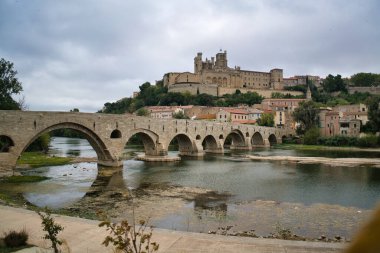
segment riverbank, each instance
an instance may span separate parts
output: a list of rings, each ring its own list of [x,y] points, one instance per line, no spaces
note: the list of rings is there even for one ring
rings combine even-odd
[[[372,166],[380,168],[380,159],[364,158],[337,158],[315,157],[309,157],[287,156],[261,156],[247,155],[245,156],[253,161],[277,161],[293,163],[308,164],[322,164],[330,166],[344,166],[348,167],[361,166]]]
[[[372,152],[379,152],[380,154],[380,148],[363,148],[355,147],[339,146],[341,147],[333,146],[314,145],[294,144],[276,144],[273,148],[280,149],[286,149],[305,150],[313,150],[317,151],[320,150],[327,150],[346,151],[353,151]]]
[[[176,253],[180,252],[185,253],[207,253],[226,252],[242,253],[255,252],[294,253],[303,252],[307,253],[332,252],[340,252],[348,245],[344,243],[306,242],[272,239],[252,238],[202,234],[195,233],[181,232],[154,228],[152,241],[159,243],[159,253]],[[56,222],[65,228],[59,237],[65,240],[71,252],[89,252],[96,253],[113,252],[111,248],[107,248],[100,244],[108,233],[104,228],[98,228],[99,221],[89,220],[78,218],[59,215],[54,215]],[[43,235],[40,218],[35,212],[22,209],[3,206],[0,206],[0,233],[6,232],[12,229],[20,229],[25,228],[30,236],[29,243],[44,248],[48,248],[48,242],[42,239]]]

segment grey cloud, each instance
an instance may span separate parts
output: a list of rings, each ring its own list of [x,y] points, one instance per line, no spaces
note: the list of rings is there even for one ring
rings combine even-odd
[[[172,1],[168,0],[158,1],[149,0],[137,1],[116,0],[108,1],[45,1],[41,0],[19,1],[5,0],[0,2],[0,56],[13,61],[23,83],[27,102],[32,110],[66,110],[77,107],[84,111],[97,111],[108,101],[113,101],[132,94],[142,82],[158,80],[168,71],[192,71],[194,55],[201,50],[205,57],[212,57],[220,48],[229,52],[229,66],[239,65],[245,69],[266,71],[275,67],[283,68],[286,76],[297,74],[314,74],[324,76],[330,73],[338,73],[348,76],[360,71],[377,72],[380,68],[379,58],[380,50],[380,32],[377,27],[380,22],[379,13],[380,3],[374,0],[356,1],[337,1],[286,0],[256,1],[242,0],[236,1],[218,0]]]

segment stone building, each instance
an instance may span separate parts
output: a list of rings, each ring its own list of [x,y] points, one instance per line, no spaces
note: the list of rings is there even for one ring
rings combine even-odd
[[[305,75],[295,75],[297,76],[287,78],[283,78],[284,86],[285,87],[291,87],[299,85],[303,85],[306,86],[308,80],[312,82],[313,82],[314,85],[318,87],[321,85],[322,80],[319,76]]]
[[[362,104],[355,104],[353,105],[340,105],[333,108],[320,108],[319,117],[319,123],[320,131],[321,135],[326,137],[338,135],[359,136],[360,132],[361,126],[368,122],[368,112],[366,105]]]
[[[238,66],[232,68],[228,67],[227,51],[216,53],[216,57],[206,58],[204,62],[202,58],[202,53],[198,53],[194,60],[194,73],[188,72],[171,72],[164,75],[163,80],[163,84],[167,87],[170,92],[189,92],[192,94],[206,93],[215,96],[221,96],[225,94],[231,94],[239,90],[243,93],[250,92],[257,92],[265,97],[270,97],[273,91],[279,92],[284,94],[289,93],[293,95],[302,95],[302,92],[287,91],[283,91],[283,70],[276,68],[266,72],[243,70]]]

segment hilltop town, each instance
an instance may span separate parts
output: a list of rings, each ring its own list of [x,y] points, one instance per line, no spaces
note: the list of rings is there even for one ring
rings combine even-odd
[[[107,103],[100,112],[117,113],[127,112],[159,119],[169,119],[176,118],[180,119],[201,120],[270,126],[293,129],[302,135],[312,128],[318,127],[318,138],[340,136],[357,137],[378,131],[373,115],[380,92],[380,75],[369,73],[358,73],[349,78],[343,78],[339,75],[329,75],[324,78],[307,74],[284,78],[282,69],[278,68],[266,72],[243,70],[238,66],[232,68],[228,67],[227,51],[217,53],[215,57],[203,60],[201,52],[194,57],[194,73],[186,72],[171,72],[164,74],[163,79],[154,85],[147,83],[140,86],[140,91],[134,93],[133,98],[125,98],[115,103]],[[313,111],[312,116],[305,116],[304,111]],[[307,120],[311,121],[313,125],[308,125]]]

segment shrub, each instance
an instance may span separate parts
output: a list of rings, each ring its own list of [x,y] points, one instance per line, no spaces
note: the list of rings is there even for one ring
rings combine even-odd
[[[21,232],[17,232],[13,230],[4,235],[4,242],[7,247],[16,247],[25,246],[28,239],[28,233],[24,230],[19,231]]]
[[[368,135],[367,135],[358,139],[358,146],[363,147],[376,147],[378,144],[378,137],[372,134]]]
[[[121,251],[127,253],[151,253],[159,250],[159,245],[155,242],[151,242],[152,232],[152,227],[150,227],[150,231],[146,232],[147,227],[147,223],[142,219],[139,223],[139,228],[136,228],[134,224],[129,224],[128,221],[124,220],[119,224],[110,222],[109,220],[104,219],[104,221],[99,224],[99,228],[105,226],[110,233],[110,235],[106,237],[102,244],[103,244],[107,247],[110,244],[114,246],[117,252]]]
[[[51,217],[51,211],[47,208],[44,209],[45,213],[39,212],[38,210],[37,214],[41,217],[42,221],[43,231],[47,232],[43,238],[51,241],[52,247],[54,251],[54,253],[59,253],[59,251],[58,246],[62,244],[62,241],[58,239],[58,235],[64,228],[60,225],[55,223],[55,221],[53,217]]]
[[[317,144],[318,143],[318,139],[320,136],[319,128],[317,127],[313,127],[305,132],[304,139],[304,144],[309,145]]]

